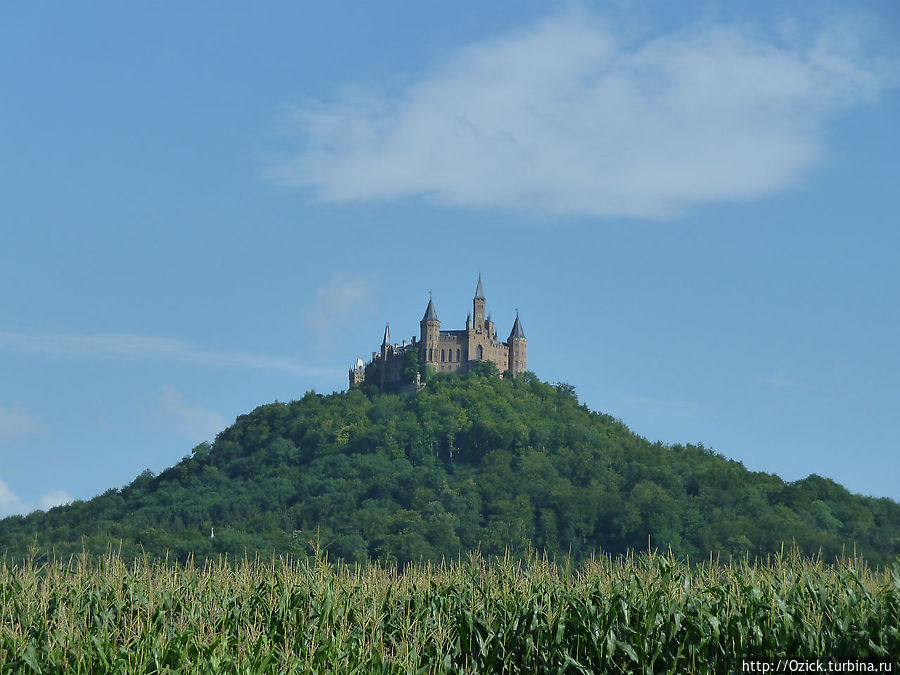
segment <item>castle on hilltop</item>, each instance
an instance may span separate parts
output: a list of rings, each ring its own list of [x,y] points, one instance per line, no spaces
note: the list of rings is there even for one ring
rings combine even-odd
[[[514,376],[526,371],[526,355],[527,343],[517,311],[512,329],[506,342],[499,341],[490,315],[485,316],[485,298],[480,274],[473,302],[473,312],[467,316],[465,330],[442,330],[433,302],[430,297],[424,316],[420,322],[420,335],[418,340],[414,335],[409,343],[404,339],[401,344],[391,344],[389,325],[385,327],[384,337],[379,352],[372,352],[372,360],[366,364],[361,358],[349,371],[350,388],[372,383],[383,390],[387,384],[401,389],[422,387],[421,373],[428,365],[437,373],[466,373],[480,361],[492,361],[500,372],[510,371]]]

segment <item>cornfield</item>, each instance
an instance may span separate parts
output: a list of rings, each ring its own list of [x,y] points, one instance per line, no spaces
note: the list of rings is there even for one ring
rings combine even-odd
[[[688,564],[663,555],[650,553],[626,558],[597,558],[575,569],[537,556],[525,562],[510,559],[490,562],[476,556],[443,565],[350,567],[331,563],[319,556],[301,562],[281,559],[177,565],[141,560],[129,563],[114,554],[44,564],[0,562],[0,672],[130,672],[477,673],[629,673],[740,672],[740,658],[783,656],[797,658],[900,657],[900,566],[872,571],[862,560],[848,559],[829,564],[791,554],[778,555],[763,563],[750,562]]]

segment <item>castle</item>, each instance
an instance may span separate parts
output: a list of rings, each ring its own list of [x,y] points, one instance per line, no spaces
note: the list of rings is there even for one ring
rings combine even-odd
[[[383,390],[387,384],[400,389],[416,389],[422,386],[421,372],[429,365],[438,373],[465,373],[479,361],[492,361],[500,372],[510,371],[515,376],[525,371],[527,342],[517,313],[511,332],[506,342],[499,341],[490,315],[485,316],[485,298],[480,274],[473,302],[473,312],[467,316],[465,330],[442,330],[433,302],[430,297],[424,316],[420,322],[420,336],[398,344],[391,344],[389,325],[386,325],[380,352],[372,352],[372,360],[365,365],[361,358],[349,371],[350,388],[372,383]]]

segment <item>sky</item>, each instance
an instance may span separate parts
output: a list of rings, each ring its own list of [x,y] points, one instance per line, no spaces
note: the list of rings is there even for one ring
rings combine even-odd
[[[498,333],[508,335],[518,308],[528,343],[528,367],[545,381],[571,383],[586,406],[613,415],[650,441],[702,444],[749,467],[795,481],[815,472],[860,493],[900,500],[900,315],[898,197],[900,170],[900,4],[885,2],[415,2],[387,3],[2,3],[0,14],[0,516],[47,508],[123,486],[147,468],[159,473],[257,405],[346,389],[348,366],[378,348],[386,321],[396,342],[414,336],[431,292],[444,329],[463,328],[479,272]]]

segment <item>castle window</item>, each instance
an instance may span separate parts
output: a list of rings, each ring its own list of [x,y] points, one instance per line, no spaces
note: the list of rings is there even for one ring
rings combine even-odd
[[[433,359],[433,350],[434,349],[430,348],[428,350],[428,361],[432,361]]]
[[[459,362],[460,360],[460,351],[458,348],[456,351],[456,361]]]
[[[447,361],[452,362],[453,360],[453,351],[452,349],[448,349]]]
[[[478,345],[476,351],[476,357],[479,361],[483,359],[483,349],[482,345]]]
[[[441,352],[441,362],[444,362],[445,358],[445,350],[442,349]]]

